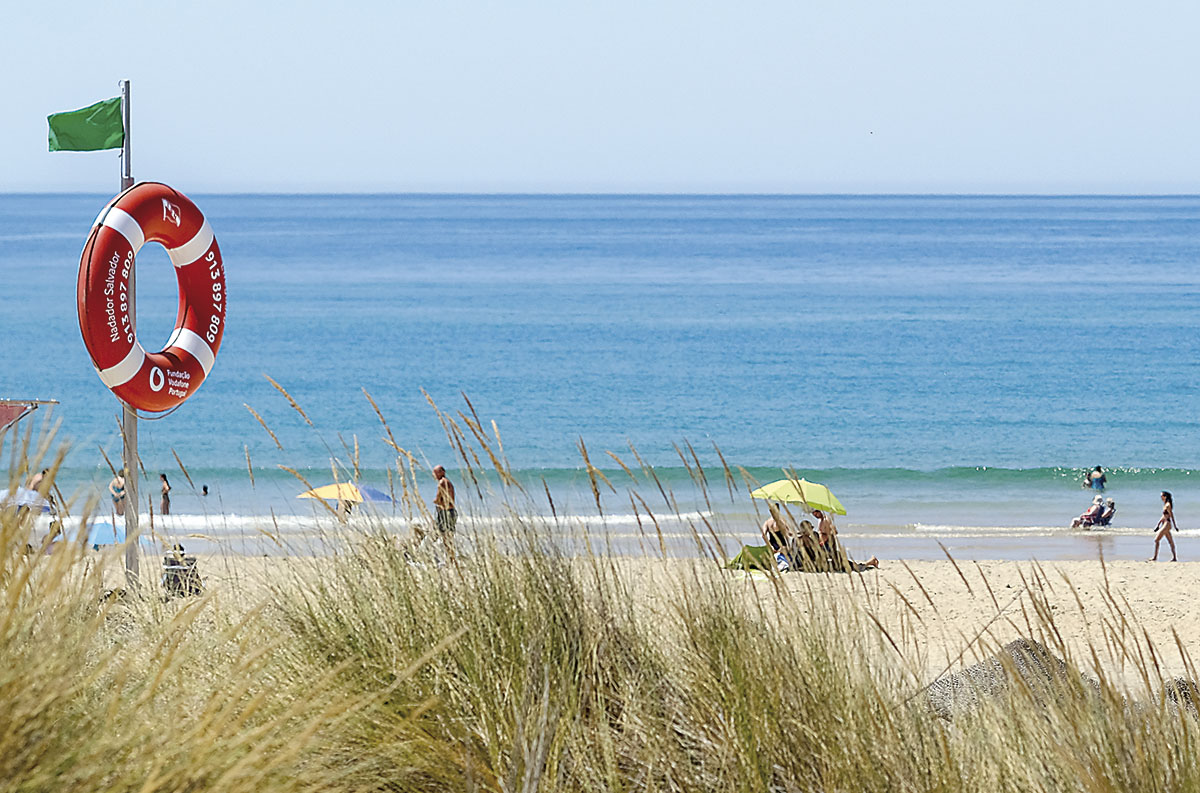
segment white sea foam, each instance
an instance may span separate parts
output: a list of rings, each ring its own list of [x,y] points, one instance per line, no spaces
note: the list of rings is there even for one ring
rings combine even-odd
[[[1095,529],[1074,529],[1062,526],[976,526],[925,524],[917,523],[906,526],[919,536],[972,537],[1034,536],[1133,536],[1152,535],[1154,530],[1138,527],[1113,526]],[[910,537],[914,534],[872,533],[868,536],[883,536]],[[1185,533],[1200,534],[1200,528]]]
[[[345,527],[354,528],[382,527],[394,531],[405,531],[415,526],[426,526],[430,520],[419,516],[411,517],[369,511],[354,513],[345,524],[337,524],[331,515],[317,513],[301,515],[285,515],[228,513],[157,515],[141,514],[138,519],[139,531],[143,534],[168,537],[193,535],[224,536],[253,534],[278,535],[315,535]],[[522,521],[539,523],[548,527],[568,530],[585,529],[610,532],[614,529],[636,529],[640,526],[647,533],[655,533],[655,521],[645,515],[626,514],[596,515],[565,514],[559,515],[520,516]],[[683,529],[690,537],[689,525],[704,530],[703,520],[713,518],[710,512],[685,512],[677,515],[655,516],[659,527],[678,533]],[[504,516],[460,514],[458,525],[459,530],[478,530],[499,529],[512,524],[513,518]],[[67,534],[77,532],[80,522],[80,517],[69,517],[63,521]],[[100,514],[88,517],[89,523],[111,523],[111,515]],[[49,529],[51,518],[44,515],[37,518],[37,527],[43,532]],[[116,521],[119,528],[124,526],[123,519],[118,517]]]
[[[1079,530],[1074,530],[1061,526],[973,526],[917,523],[910,526],[915,532],[959,536],[967,533],[974,534],[1032,534],[1041,535],[1067,533]]]
[[[429,517],[396,515],[368,508],[354,513],[345,525],[318,510],[305,514],[228,513],[159,515],[140,515],[139,524],[145,549],[162,549],[181,542],[191,551],[208,552],[225,548],[240,553],[324,554],[341,545],[348,532],[381,531],[407,538],[416,526],[428,528]],[[707,546],[715,539],[727,553],[743,544],[762,544],[757,526],[741,517],[737,519],[702,511],[691,511],[677,515],[657,516],[657,525],[642,514],[620,513],[602,516],[591,514],[519,515],[520,522],[561,540],[566,548],[581,548],[583,542],[599,553],[611,548],[619,553],[657,553],[662,542],[671,554],[694,555],[697,542]],[[962,541],[985,544],[989,550],[972,550],[1002,558],[1032,554],[1031,548],[1041,548],[1035,538],[1054,538],[1054,542],[1081,542],[1078,553],[1089,554],[1093,540],[1120,537],[1148,538],[1153,532],[1145,528],[1112,527],[1093,531],[1072,530],[1061,526],[978,526],[914,523],[907,526],[847,523],[840,529],[843,542],[853,550],[896,554],[913,553],[911,542],[917,541],[920,554],[935,554],[938,541],[952,546]],[[505,536],[514,525],[514,517],[462,514],[457,529],[465,542],[474,536]],[[66,536],[78,536],[80,518],[68,518],[64,525]],[[43,538],[49,533],[50,517],[41,515],[37,521],[37,535]],[[109,515],[94,516],[92,522],[109,523]],[[96,530],[91,537],[111,535],[111,530]],[[1190,536],[1200,535],[1200,528],[1182,532]]]

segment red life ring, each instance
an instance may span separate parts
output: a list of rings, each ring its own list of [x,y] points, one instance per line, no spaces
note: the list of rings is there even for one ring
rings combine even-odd
[[[83,339],[97,373],[115,395],[133,408],[159,413],[177,406],[194,393],[210,372],[221,343],[225,322],[226,291],[225,274],[218,245],[207,219],[186,196],[165,185],[149,182],[138,184],[120,194],[102,210],[96,220],[81,255],[77,289],[78,316]],[[137,339],[129,315],[128,287],[138,250],[147,241],[162,243],[175,267],[179,291],[179,306],[174,330],[162,352],[147,353]]]

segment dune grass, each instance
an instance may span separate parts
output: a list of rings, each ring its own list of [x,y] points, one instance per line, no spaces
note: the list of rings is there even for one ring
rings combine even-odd
[[[162,601],[153,586],[106,597],[121,558],[82,551],[78,542],[61,542],[49,553],[29,552],[30,521],[9,508],[0,515],[0,791],[973,791],[1187,790],[1200,788],[1195,711],[1164,694],[1154,655],[1115,595],[1106,619],[1106,643],[1081,660],[1058,637],[1053,613],[1030,584],[1027,633],[1066,660],[1068,673],[1042,686],[1020,680],[947,722],[931,708],[913,625],[900,636],[866,593],[869,579],[851,573],[825,589],[785,586],[779,577],[750,578],[723,570],[698,525],[696,559],[639,561],[562,550],[546,521],[520,509],[521,492],[500,492],[509,519],[452,556],[429,543],[416,547],[372,525],[349,534],[325,556],[291,564],[257,600],[235,587],[193,599]],[[485,459],[490,476],[511,489],[498,432],[488,433],[471,410],[444,420],[468,467]],[[10,485],[30,470],[56,466],[63,452],[27,439],[11,454]],[[1135,698],[1102,672],[1117,654],[1145,680]],[[393,475],[402,493],[414,492],[421,467],[392,440],[398,458]]]

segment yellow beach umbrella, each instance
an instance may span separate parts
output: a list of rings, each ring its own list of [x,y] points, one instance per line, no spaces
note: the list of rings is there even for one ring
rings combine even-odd
[[[366,500],[357,486],[351,483],[335,483],[312,489],[301,494],[296,497],[324,500],[334,500],[358,503]]]
[[[752,498],[803,505],[810,509],[817,509],[841,515],[847,514],[845,508],[827,486],[802,479],[797,480],[783,479],[758,488],[751,493]]]
[[[375,488],[363,485],[357,485],[350,483],[336,483],[309,490],[296,497],[326,500],[335,500],[352,503],[369,502],[392,502],[392,498],[387,494]]]

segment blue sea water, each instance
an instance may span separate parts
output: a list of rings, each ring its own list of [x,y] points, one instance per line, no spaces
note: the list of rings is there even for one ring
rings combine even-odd
[[[363,480],[387,488],[386,467],[396,462],[363,389],[375,398],[399,444],[429,462],[456,468],[455,453],[423,392],[452,415],[472,404],[486,425],[497,422],[509,463],[532,488],[545,478],[561,509],[588,515],[596,509],[577,445],[613,479],[625,476],[607,450],[637,469],[630,443],[677,495],[681,507],[754,532],[755,509],[742,485],[730,499],[716,453],[765,482],[786,465],[833,488],[848,508],[842,531],[899,540],[997,535],[997,542],[1026,542],[1066,523],[1091,500],[1077,485],[1085,467],[1106,465],[1121,525],[1137,538],[1158,519],[1158,489],[1173,489],[1182,526],[1200,510],[1196,385],[1200,379],[1200,197],[193,195],[217,233],[228,268],[229,316],[224,343],[210,379],[179,412],[141,425],[140,448],[148,474],[169,473],[179,513],[301,514],[312,505],[293,498],[302,486],[280,464],[328,481],[331,456],[348,466],[357,440]],[[0,396],[58,399],[54,415],[74,447],[61,479],[66,491],[104,484],[109,476],[97,446],[118,458],[117,405],[91,368],[77,328],[75,292],[79,252],[105,195],[2,195],[0,199]],[[151,244],[138,259],[138,333],[149,348],[171,332],[176,306],[174,276],[165,252]],[[689,445],[708,471],[712,492],[707,503],[679,455],[694,464]],[[629,521],[632,508],[619,480],[604,509]],[[174,455],[214,492],[205,501],[185,482]],[[311,428],[264,376],[282,384],[313,422]],[[282,451],[245,406],[250,405],[274,431]]]

